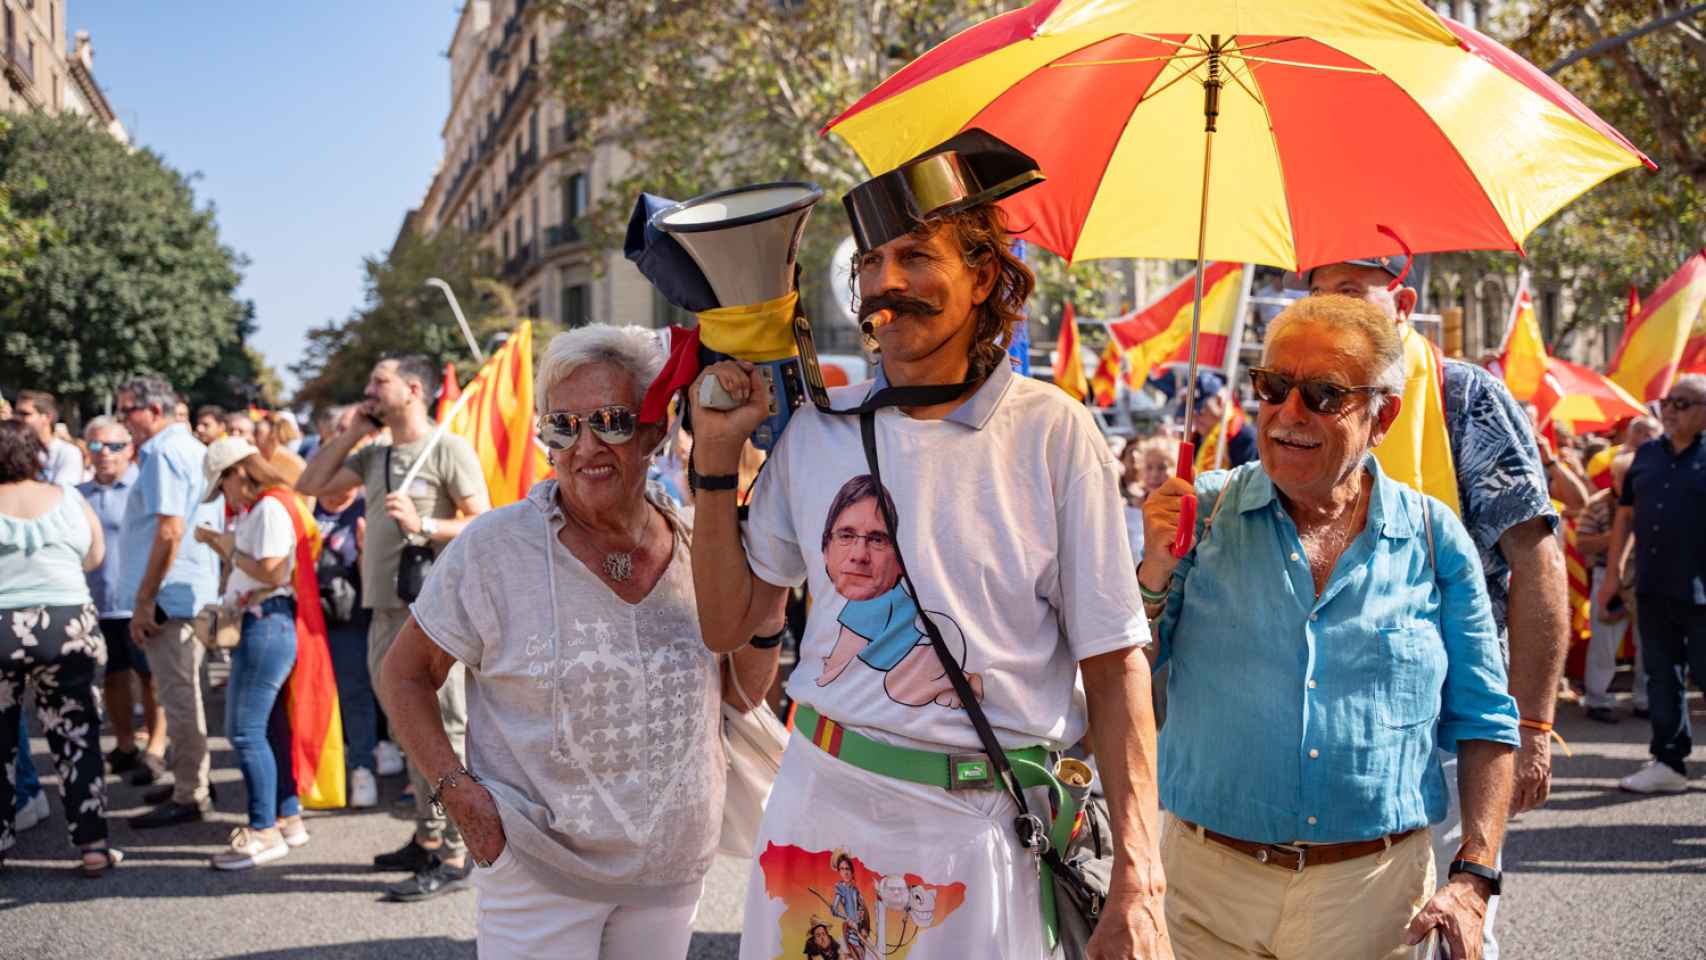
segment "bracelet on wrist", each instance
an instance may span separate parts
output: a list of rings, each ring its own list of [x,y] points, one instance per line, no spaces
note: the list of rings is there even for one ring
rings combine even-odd
[[[455,787],[460,781],[461,777],[465,775],[470,782],[478,784],[482,782],[481,778],[468,769],[465,765],[459,765],[457,769],[440,777],[428,799],[435,815],[442,818],[447,815],[442,802],[442,798],[445,792]]]
[[[689,486],[694,492],[705,491],[739,491],[739,473],[721,474],[700,474],[691,456],[688,462],[687,477]]]
[[[1164,603],[1170,593],[1172,581],[1170,575],[1165,586],[1162,590],[1154,590],[1146,586],[1141,580],[1141,563],[1138,569],[1138,583],[1140,594],[1145,603]]]
[[[771,649],[780,645],[784,637],[789,631],[785,624],[780,630],[770,635],[754,635],[749,642],[750,647],[760,649]]]

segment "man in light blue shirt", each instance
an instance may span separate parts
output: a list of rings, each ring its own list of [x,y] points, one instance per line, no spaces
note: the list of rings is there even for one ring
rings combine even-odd
[[[147,653],[174,750],[171,766],[174,782],[169,796],[155,795],[150,802],[166,801],[152,811],[131,819],[132,826],[141,829],[199,820],[210,810],[205,716],[199,680],[204,650],[193,636],[192,619],[203,606],[218,599],[219,563],[214,551],[187,534],[191,524],[223,528],[223,500],[201,503],[206,490],[201,466],[206,450],[186,425],[173,420],[177,398],[168,384],[154,377],[138,377],[122,385],[118,392],[118,408],[132,436],[141,440],[138,480],[129,497],[120,537],[120,594],[132,597],[131,638]]]
[[[1168,718],[1160,739],[1160,795],[1172,819],[1162,842],[1169,883],[1168,922],[1178,957],[1407,957],[1407,944],[1440,927],[1456,957],[1479,958],[1486,902],[1499,891],[1497,860],[1512,788],[1518,721],[1475,544],[1453,511],[1386,476],[1368,450],[1383,439],[1402,402],[1402,349],[1395,330],[1376,307],[1347,297],[1310,297],[1288,308],[1270,327],[1263,365],[1250,372],[1261,406],[1258,422],[1260,462],[1198,478],[1197,546],[1181,561],[1170,556],[1186,481],[1172,480],[1145,503],[1149,544],[1138,573],[1149,609],[1160,616],[1156,663],[1169,662]],[[1465,840],[1437,894],[1427,826],[1445,816],[1447,797],[1436,747],[1458,753]]]
[[[113,417],[99,416],[85,425],[84,434],[94,472],[92,479],[77,486],[101,523],[105,542],[114,546],[106,552],[101,566],[85,573],[108,651],[104,689],[107,709],[117,746],[106,757],[110,771],[117,776],[131,773],[132,784],[149,785],[165,773],[165,712],[158,706],[147,658],[129,634],[134,593],[124,593],[119,582],[123,552],[119,547],[128,503],[140,473],[134,462],[135,446],[128,430]],[[145,751],[136,748],[133,712],[139,687],[149,742]]]

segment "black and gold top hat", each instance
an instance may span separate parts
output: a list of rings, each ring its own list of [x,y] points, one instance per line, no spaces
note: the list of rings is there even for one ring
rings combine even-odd
[[[892,170],[859,184],[843,197],[859,252],[869,251],[907,233],[929,217],[954,213],[982,203],[999,200],[1045,180],[1035,160],[982,129],[968,129]]]

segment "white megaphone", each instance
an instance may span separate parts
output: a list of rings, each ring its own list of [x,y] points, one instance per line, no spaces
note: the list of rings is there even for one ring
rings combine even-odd
[[[770,387],[770,415],[753,434],[754,445],[767,450],[774,445],[794,408],[809,394],[828,403],[810,336],[810,325],[795,303],[779,303],[796,291],[796,261],[804,229],[814,205],[823,197],[821,188],[803,181],[768,183],[713,192],[660,210],[651,219],[652,226],[672,236],[699,268],[722,309],[700,313],[701,365],[732,357],[757,364]],[[714,378],[705,379],[701,403],[715,410],[738,406]]]

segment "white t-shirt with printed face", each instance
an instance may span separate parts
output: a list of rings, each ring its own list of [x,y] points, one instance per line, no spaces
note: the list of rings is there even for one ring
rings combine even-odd
[[[281,586],[275,587],[260,582],[233,563],[224,594],[227,602],[239,601],[244,594],[271,591],[270,596],[293,596],[292,577],[296,548],[295,530],[290,515],[284,506],[271,497],[263,497],[246,512],[237,518],[233,527],[235,547],[238,552],[257,560],[282,557],[284,561],[285,578]]]
[[[981,695],[981,705],[1004,746],[1069,745],[1083,736],[1087,717],[1076,661],[1149,642],[1118,490],[1119,471],[1085,409],[1048,384],[1018,377],[1003,368],[946,420],[915,420],[890,407],[876,414],[879,466],[898,515],[900,549],[921,598],[907,596],[866,464],[857,417],[825,414],[807,406],[796,413],[758,480],[743,533],[750,567],[761,580],[778,585],[808,584],[813,603],[788,694],[830,718],[882,741],[933,750],[981,749],[977,737],[922,628],[919,610],[927,611]],[[866,399],[869,384],[832,391],[832,407],[851,408]]]

